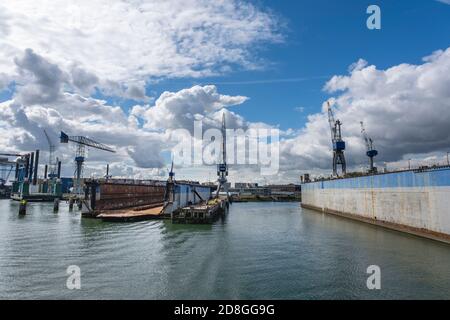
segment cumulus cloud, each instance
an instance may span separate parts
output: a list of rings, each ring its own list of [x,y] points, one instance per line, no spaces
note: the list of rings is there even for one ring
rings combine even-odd
[[[138,168],[162,168],[164,165],[164,161],[161,155],[161,150],[163,150],[162,141],[147,139],[140,144],[138,144],[127,148],[127,152],[134,161]]]
[[[147,128],[164,130],[187,129],[192,132],[193,126],[195,120],[202,120],[204,126],[209,126],[220,127],[221,117],[221,110],[224,108],[241,104],[245,102],[248,98],[243,96],[232,96],[219,94],[216,87],[211,84],[206,86],[196,86],[176,92],[164,92],[156,101],[154,106],[146,109],[136,108],[134,112],[140,114],[146,121],[145,127]],[[231,112],[227,112],[227,119],[228,127],[232,128],[244,126],[244,120],[238,115]]]
[[[186,129],[192,132],[194,120],[202,120],[204,128],[220,127],[221,117],[225,114],[228,128],[273,128],[270,124],[249,122],[239,114],[239,109],[249,98],[244,96],[220,94],[215,86],[196,86],[175,92],[165,92],[153,100],[146,96],[146,86],[151,80],[181,77],[198,77],[225,73],[238,69],[255,69],[264,64],[255,51],[259,44],[282,41],[279,17],[246,1],[232,0],[216,1],[198,0],[176,1],[104,0],[94,1],[47,1],[5,0],[0,3],[0,90],[14,83],[16,88],[11,99],[0,104],[0,149],[7,151],[28,151],[38,148],[46,151],[47,145],[43,132],[44,127],[56,142],[60,129],[74,135],[88,136],[115,147],[118,153],[112,154],[90,150],[87,174],[102,172],[105,162],[111,163],[113,174],[136,177],[165,175],[163,153],[171,150],[170,132],[177,129]],[[325,85],[324,90],[333,97],[329,100],[335,107],[336,115],[343,123],[343,134],[348,146],[346,154],[350,166],[354,168],[367,162],[359,125],[363,121],[379,152],[378,161],[398,161],[405,157],[420,155],[430,159],[448,149],[450,138],[448,126],[450,115],[450,49],[437,51],[424,58],[422,65],[401,64],[382,71],[362,58],[350,66],[348,74],[333,76]],[[267,179],[280,182],[297,181],[301,171],[322,170],[328,172],[331,167],[331,144],[326,112],[311,114],[304,128],[288,130],[281,135],[280,173]],[[106,95],[136,100],[137,104],[128,110],[91,96],[98,91]],[[256,168],[241,167],[229,172],[234,181],[259,179]],[[74,156],[69,147],[58,145],[58,155],[68,164]],[[200,173],[205,177],[208,168]]]
[[[17,97],[20,102],[27,104],[52,103],[57,100],[61,92],[61,86],[64,81],[65,75],[56,64],[49,63],[47,60],[36,54],[30,49],[26,49],[24,53],[21,57],[16,57],[14,61],[18,69],[19,74],[25,83],[18,86],[18,93]]]
[[[87,95],[91,94],[94,90],[99,81],[98,77],[93,73],[87,71],[81,67],[77,66],[73,66],[70,71],[73,86],[79,90],[83,94]],[[139,97],[143,99],[143,96]]]
[[[42,103],[23,104],[20,98],[25,93],[19,89],[12,100],[0,103],[0,130],[2,134],[0,141],[4,150],[31,150],[37,147],[46,150],[46,142],[41,128],[46,128],[55,138],[61,129],[73,134],[89,136],[116,147],[118,154],[108,154],[93,151],[89,156],[89,162],[98,165],[89,172],[100,172],[105,161],[114,164],[120,174],[130,173],[133,177],[164,174],[164,162],[161,152],[170,152],[173,145],[170,138],[171,131],[178,129],[192,130],[194,119],[203,120],[204,127],[220,127],[221,115],[225,112],[228,128],[250,128],[273,127],[264,123],[251,123],[238,114],[237,110],[248,98],[244,96],[232,96],[219,93],[215,86],[196,86],[175,92],[164,92],[153,104],[137,105],[127,111],[98,99],[64,91],[60,85],[58,97],[51,105]],[[362,60],[352,65],[348,75],[335,75],[324,85],[324,90],[334,97],[328,100],[334,105],[336,117],[343,122],[343,136],[347,143],[346,156],[350,167],[359,169],[359,165],[367,163],[365,148],[360,131],[359,122],[364,121],[368,133],[374,139],[375,147],[379,150],[378,163],[385,161],[398,161],[406,157],[419,157],[432,159],[446,151],[450,143],[450,133],[448,126],[450,119],[450,49],[437,51],[424,58],[420,65],[402,64],[383,70]],[[303,171],[329,172],[331,165],[331,148],[329,128],[324,106],[322,112],[309,115],[305,128],[287,131],[280,142],[280,173],[267,179],[275,182],[298,181],[298,175]],[[57,66],[40,60],[41,68],[30,69],[21,59],[17,60],[19,66],[32,75],[31,86],[35,88],[46,85],[45,78],[47,69],[60,74]],[[235,167],[235,173],[229,176],[235,180],[257,180],[262,183],[267,181],[258,176],[259,167]],[[68,163],[71,159],[71,150],[59,149]],[[72,83],[69,76],[60,76],[62,82]],[[207,175],[208,169],[194,169]]]
[[[264,64],[256,52],[260,44],[282,42],[280,19],[271,12],[247,1],[229,0],[214,2],[203,0],[176,1],[102,0],[94,2],[82,0],[75,3],[68,1],[47,1],[5,0],[0,3],[0,91],[13,84],[12,99],[0,103],[0,149],[5,150],[29,151],[38,148],[45,151],[47,144],[42,129],[47,130],[56,142],[61,129],[75,135],[84,135],[115,146],[118,152],[113,155],[90,150],[89,158],[94,167],[96,161],[113,163],[123,173],[137,167],[144,168],[142,172],[157,174],[163,165],[161,152],[170,150],[170,130],[185,128],[191,130],[194,119],[202,119],[206,127],[220,126],[221,114],[225,113],[229,127],[240,127],[249,125],[240,115],[226,108],[244,103],[248,97],[221,95],[214,86],[195,87],[175,92],[164,92],[156,101],[146,95],[146,86],[149,81],[178,77],[196,77],[226,73],[236,70],[261,68]],[[99,92],[103,95],[135,100],[139,104],[129,110],[92,97],[93,93]],[[71,153],[68,147],[58,144],[60,156],[70,162]]]
[[[184,1],[172,0],[164,1],[152,0],[144,1],[138,0],[62,1],[40,0],[36,1],[20,0],[3,0],[0,5],[0,69],[9,75],[15,71],[11,67],[11,58],[20,54],[25,48],[32,48],[35,53],[45,56],[67,72],[71,70],[77,74],[76,86],[85,89],[100,82],[104,87],[111,83],[125,84],[131,96],[142,96],[142,91],[135,88],[136,84],[151,78],[195,77],[223,73],[235,68],[255,69],[261,66],[261,61],[253,51],[259,43],[281,42],[279,17],[246,1],[230,0],[223,1],[193,0]],[[89,70],[84,72],[79,69],[72,70],[74,62],[82,70]]]
[[[401,64],[384,70],[380,70],[362,60],[351,66],[349,75],[336,75],[327,82],[324,89],[329,93],[335,95],[330,101],[335,105],[335,116],[343,122],[343,137],[347,143],[346,157],[350,165],[354,167],[366,163],[365,148],[360,131],[360,121],[364,121],[367,130],[379,152],[378,161],[398,161],[406,155],[416,155],[447,150],[450,145],[450,70],[450,48],[443,50],[437,51],[424,59],[424,63],[419,65]],[[326,112],[309,115],[307,125],[298,136],[282,143],[282,162],[287,170],[302,169],[306,170],[319,169],[331,170],[331,147],[329,129]]]
[[[36,103],[25,105],[19,97],[23,94],[19,91],[14,99],[0,103],[0,129],[10,132],[0,140],[2,150],[30,151],[38,148],[42,150],[48,150],[47,142],[43,133],[43,129],[47,130],[58,147],[58,153],[64,156],[65,161],[70,163],[72,151],[69,146],[57,143],[60,129],[71,135],[81,135],[93,138],[101,142],[114,146],[117,150],[117,154],[112,154],[91,150],[88,163],[106,162],[129,167],[150,169],[142,171],[156,173],[152,169],[161,169],[165,166],[162,151],[170,152],[176,141],[171,141],[171,131],[177,129],[185,129],[192,128],[194,118],[185,115],[192,115],[200,119],[207,119],[204,126],[221,127],[221,115],[224,111],[227,119],[236,126],[246,124],[242,118],[233,112],[223,109],[245,101],[246,97],[221,95],[215,86],[194,87],[176,92],[166,92],[152,105],[137,105],[128,112],[117,106],[108,105],[105,101],[83,96],[76,93],[62,92],[58,99],[47,105]],[[93,169],[89,172],[98,172]],[[165,117],[160,119],[158,115]]]

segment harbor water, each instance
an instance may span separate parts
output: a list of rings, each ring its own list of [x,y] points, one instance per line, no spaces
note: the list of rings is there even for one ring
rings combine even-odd
[[[97,220],[81,218],[79,211],[69,212],[67,204],[61,203],[59,213],[53,213],[53,204],[29,203],[26,216],[18,216],[19,203],[8,200],[0,200],[0,299],[259,299],[415,299],[450,298],[450,245],[346,219],[302,209],[298,203],[233,203],[226,217],[211,225],[173,225],[168,221],[145,221],[133,223],[107,223]],[[380,266],[381,273],[381,290],[367,289],[367,268],[372,265]],[[81,271],[81,289],[69,290],[66,285],[68,266],[78,266]]]

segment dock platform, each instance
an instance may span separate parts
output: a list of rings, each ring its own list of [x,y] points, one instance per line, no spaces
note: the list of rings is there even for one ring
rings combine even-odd
[[[23,195],[20,193],[12,193],[10,197],[11,197],[12,200],[19,201],[25,200],[29,202],[53,202],[55,199],[63,197],[61,195],[57,195],[48,193],[35,193],[27,195]]]
[[[158,206],[156,207],[140,209],[133,208],[135,209],[112,210],[101,213],[95,217],[103,220],[101,221],[116,222],[122,222],[135,221],[155,219],[167,219],[168,217],[162,213],[163,211],[163,206]]]

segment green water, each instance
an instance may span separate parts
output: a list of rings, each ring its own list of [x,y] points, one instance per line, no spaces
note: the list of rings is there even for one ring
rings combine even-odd
[[[173,225],[166,221],[150,221],[120,224],[80,218],[79,211],[69,212],[66,204],[61,204],[59,214],[52,213],[52,204],[29,204],[26,217],[18,217],[18,203],[0,199],[0,298],[128,299],[305,299],[439,298],[450,299],[450,246],[348,220],[301,209],[298,203],[234,203],[226,218],[210,226]],[[378,265],[381,269],[381,290],[368,290],[366,286],[366,270],[369,265]],[[66,268],[75,264],[81,268],[81,290],[68,290]]]

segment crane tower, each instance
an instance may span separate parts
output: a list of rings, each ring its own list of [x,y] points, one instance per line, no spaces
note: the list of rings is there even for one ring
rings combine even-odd
[[[341,165],[342,175],[346,175],[346,162],[344,154],[345,146],[345,142],[342,140],[341,129],[342,124],[340,120],[335,120],[333,112],[330,104],[328,101],[328,118],[331,132],[331,136],[333,151],[333,176],[338,176],[338,165]]]
[[[378,155],[378,151],[373,148],[373,141],[367,134],[364,125],[364,124],[361,120],[360,125],[361,123],[361,132],[363,136],[366,146],[366,154],[369,158],[369,173],[376,173],[378,168],[374,167],[374,162],[373,158]]]
[[[69,136],[61,130],[60,142],[65,143],[72,142],[76,144],[76,148],[75,165],[76,165],[74,177],[74,192],[79,195],[83,194],[82,193],[81,184],[81,180],[83,173],[83,168],[86,155],[86,147],[89,147],[105,151],[114,153],[116,151],[108,146],[83,136]]]

